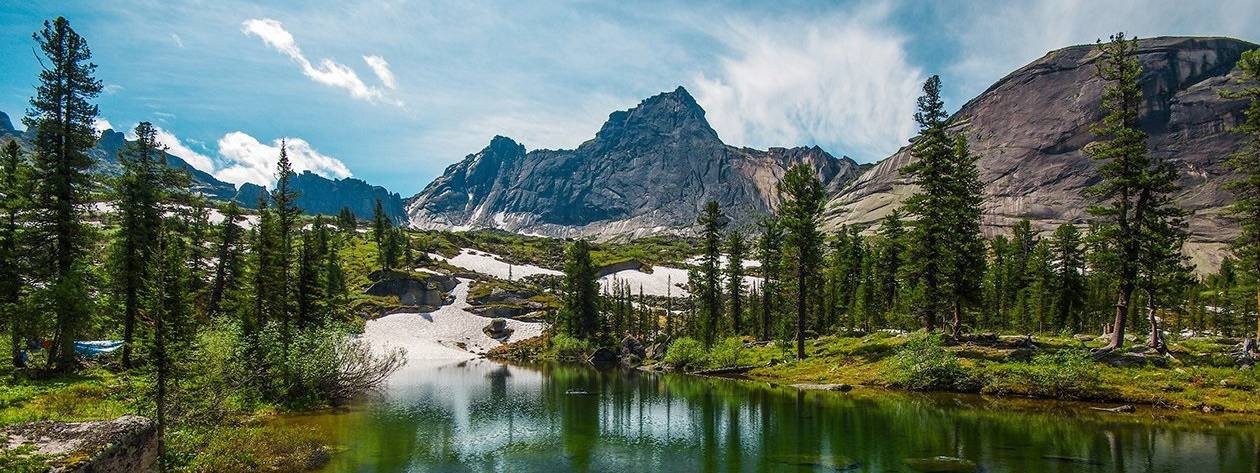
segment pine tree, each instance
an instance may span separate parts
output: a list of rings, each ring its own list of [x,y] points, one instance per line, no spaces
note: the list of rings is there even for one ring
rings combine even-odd
[[[779,211],[779,215],[786,233],[786,243],[791,247],[795,257],[796,277],[797,281],[795,334],[798,359],[805,359],[804,340],[804,331],[807,310],[806,301],[810,297],[808,279],[812,275],[817,274],[821,261],[822,234],[820,228],[822,211],[825,204],[825,197],[822,186],[815,173],[809,166],[799,164],[791,167],[778,184],[778,190],[783,199]]]
[[[25,259],[26,249],[23,240],[27,227],[24,223],[24,215],[29,205],[29,183],[30,167],[20,150],[16,140],[8,140],[0,154],[0,286],[0,309],[6,316],[5,323],[10,333],[12,362],[14,367],[25,367],[21,349],[23,334],[29,329],[28,312],[21,307],[22,295],[25,285],[25,275],[28,271]]]
[[[1167,352],[1167,347],[1160,333],[1161,329],[1156,315],[1159,308],[1171,305],[1170,299],[1181,297],[1182,290],[1192,280],[1192,268],[1180,250],[1188,237],[1185,211],[1176,205],[1173,195],[1180,188],[1176,183],[1177,174],[1172,164],[1166,161],[1156,161],[1147,172],[1138,199],[1147,202],[1147,207],[1141,218],[1133,223],[1137,231],[1138,260],[1136,264],[1138,279],[1137,287],[1146,295],[1148,324],[1150,329],[1147,345],[1163,353]]]
[[[132,353],[137,319],[148,270],[155,250],[163,216],[161,203],[163,199],[161,186],[163,169],[159,168],[158,155],[164,152],[162,145],[157,142],[157,131],[149,122],[142,122],[135,128],[136,140],[118,154],[123,170],[116,186],[115,199],[120,219],[120,225],[115,252],[115,279],[124,307],[124,324],[122,356],[122,365],[129,370],[132,366]]]
[[[378,247],[378,251],[383,248],[388,231],[392,226],[383,209],[383,205],[380,199],[376,199],[373,214],[372,226],[373,232],[373,238]]]
[[[324,290],[325,304],[329,316],[340,314],[340,308],[346,307],[349,302],[349,294],[347,289],[346,276],[341,264],[340,249],[340,238],[330,234],[326,227],[321,227],[317,236],[317,243],[324,245],[324,251],[323,272],[325,276],[325,286]]]
[[[235,201],[231,201],[223,208],[223,220],[219,227],[216,254],[216,264],[206,308],[206,314],[212,317],[220,314],[225,294],[236,289],[242,272],[242,259],[244,229],[237,223],[241,218],[241,210]]]
[[[697,219],[697,223],[701,228],[702,251],[700,264],[699,295],[701,302],[701,316],[704,320],[703,342],[707,348],[714,343],[722,310],[721,297],[721,232],[727,221],[716,201],[709,201]]]
[[[162,471],[167,469],[166,436],[169,420],[169,387],[176,379],[191,337],[191,325],[192,310],[188,287],[187,244],[175,230],[166,227],[156,242],[156,256],[152,259],[146,311],[153,324],[152,344],[150,350],[155,377],[154,396],[156,407],[157,444],[159,467]]]
[[[743,329],[741,323],[743,317],[744,283],[744,260],[747,249],[743,233],[736,229],[728,235],[726,247],[728,256],[727,269],[727,289],[733,326],[734,335],[738,336],[743,334]]]
[[[292,330],[294,309],[292,302],[292,296],[295,289],[293,278],[293,260],[295,235],[300,231],[298,227],[301,210],[296,204],[298,193],[291,188],[291,179],[295,174],[287,154],[287,143],[282,140],[276,174],[276,187],[271,193],[275,223],[276,258],[272,277],[277,278],[278,284],[275,300],[275,314],[280,321],[282,347],[287,357],[289,343],[292,338]]]
[[[1080,233],[1073,224],[1062,224],[1054,233],[1050,244],[1052,256],[1054,261],[1053,268],[1055,274],[1054,291],[1054,308],[1056,327],[1067,328],[1074,332],[1080,332],[1084,328],[1080,313],[1084,305],[1084,297],[1086,290],[1084,281],[1085,259]]]
[[[880,302],[879,306],[882,314],[887,314],[897,308],[901,289],[900,275],[904,264],[905,250],[904,246],[905,232],[899,209],[894,209],[882,222],[879,232],[880,240],[878,254],[878,261],[875,268],[875,277],[878,288]]]
[[[1028,283],[1024,290],[1023,299],[1025,310],[1025,330],[1043,332],[1052,312],[1052,288],[1054,275],[1051,259],[1051,250],[1047,241],[1039,241],[1034,247],[1029,258],[1025,274]]]
[[[1138,226],[1149,210],[1151,193],[1144,190],[1150,167],[1146,143],[1146,134],[1141,130],[1139,121],[1142,101],[1142,92],[1138,81],[1142,70],[1136,56],[1137,48],[1136,38],[1127,39],[1124,33],[1118,33],[1107,43],[1099,42],[1100,57],[1097,62],[1097,75],[1108,83],[1103,92],[1103,119],[1092,131],[1102,139],[1086,147],[1093,158],[1101,163],[1097,168],[1102,182],[1090,188],[1089,193],[1101,200],[1102,204],[1090,207],[1090,213],[1106,221],[1105,237],[1113,241],[1118,256],[1116,260],[1118,281],[1111,343],[1098,351],[1100,355],[1121,347],[1124,342],[1126,319],[1136,282],[1141,246]]]
[[[983,198],[983,188],[976,163],[977,157],[970,153],[966,138],[961,134],[954,137],[952,161],[949,171],[949,185],[952,189],[948,201],[948,229],[942,237],[948,242],[946,248],[950,263],[945,269],[946,284],[950,289],[950,307],[953,317],[950,334],[956,339],[961,336],[962,314],[970,308],[980,303],[982,294],[982,284],[986,266],[985,243],[981,233],[981,221]]]
[[[599,288],[594,267],[590,257],[590,244],[584,240],[577,239],[566,249],[566,261],[564,273],[564,289],[563,304],[559,315],[560,327],[571,336],[584,340],[594,340],[598,327],[598,308]]]
[[[1255,290],[1255,308],[1257,315],[1255,327],[1255,337],[1260,340],[1260,86],[1255,85],[1260,79],[1260,49],[1243,53],[1238,65],[1249,85],[1229,96],[1249,99],[1249,106],[1244,112],[1244,121],[1234,130],[1247,135],[1246,145],[1231,157],[1230,164],[1241,177],[1226,187],[1234,194],[1235,200],[1229,211],[1241,224],[1241,231],[1234,245],[1234,251],[1243,261],[1247,261],[1257,282]]]
[[[926,329],[930,331],[935,328],[942,303],[949,300],[943,279],[949,253],[948,242],[950,198],[954,190],[950,178],[953,165],[954,144],[945,131],[946,111],[940,97],[941,84],[939,77],[934,75],[927,80],[923,87],[924,95],[918,98],[918,110],[915,115],[915,121],[920,127],[918,138],[913,142],[911,153],[915,160],[900,171],[919,187],[919,192],[906,201],[904,209],[917,218],[914,224],[914,244],[911,248],[914,274],[920,286],[919,311]]]
[[[89,300],[83,265],[87,246],[89,229],[84,223],[85,208],[94,185],[90,169],[93,161],[86,151],[94,146],[96,138],[93,127],[99,108],[90,102],[100,93],[102,86],[93,76],[96,66],[90,62],[91,52],[85,40],[75,32],[65,18],[58,17],[33,36],[46,60],[40,73],[40,83],[24,121],[28,128],[35,131],[33,176],[34,228],[40,232],[37,239],[45,261],[37,266],[47,270],[48,312],[56,315],[54,341],[49,360],[61,369],[69,369],[74,363],[73,343],[90,314]]]
[[[760,222],[762,234],[758,241],[758,259],[761,264],[763,282],[760,289],[761,303],[761,340],[768,341],[771,337],[771,329],[776,301],[774,297],[777,291],[777,285],[781,276],[783,249],[783,237],[782,228],[778,220],[771,218],[763,218]]]
[[[340,211],[337,218],[337,226],[340,231],[347,233],[355,231],[357,224],[357,218],[351,209],[343,206]]]
[[[323,303],[325,299],[324,291],[326,283],[323,271],[325,265],[327,246],[327,241],[321,241],[317,230],[324,226],[323,215],[316,217],[314,229],[302,231],[302,245],[299,251],[299,258],[296,293],[296,316],[297,326],[303,330],[324,325],[324,310]]]

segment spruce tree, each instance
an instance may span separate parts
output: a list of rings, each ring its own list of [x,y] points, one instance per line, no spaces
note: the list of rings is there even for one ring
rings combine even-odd
[[[31,203],[29,199],[29,164],[22,154],[16,140],[8,140],[0,154],[0,228],[0,309],[5,315],[5,323],[10,333],[12,362],[15,367],[25,367],[21,349],[23,335],[29,328],[29,313],[21,306],[23,290],[25,286],[25,275],[28,271],[26,257],[27,252],[23,239],[28,227],[23,223],[25,211]]]
[[[155,381],[153,394],[156,406],[156,430],[159,470],[165,470],[169,467],[166,449],[166,433],[168,429],[170,404],[169,397],[170,387],[176,381],[191,339],[192,321],[192,309],[189,295],[187,261],[187,244],[174,229],[166,228],[161,231],[155,247],[156,256],[151,260],[150,274],[146,312],[153,325],[153,333],[150,352]]]
[[[904,264],[905,252],[904,242],[905,232],[899,209],[895,209],[883,219],[879,232],[880,237],[877,263],[874,271],[879,294],[881,312],[886,315],[897,308],[901,289],[900,275]]]
[[[44,56],[36,94],[31,100],[24,122],[30,130],[34,130],[33,201],[34,227],[40,234],[36,237],[43,261],[36,267],[44,268],[50,304],[46,311],[55,315],[54,341],[49,360],[61,369],[69,369],[74,363],[73,343],[90,315],[90,295],[85,284],[86,270],[83,265],[87,250],[89,229],[84,223],[85,206],[93,189],[92,159],[86,152],[95,145],[96,138],[93,127],[99,109],[91,102],[100,92],[103,86],[93,76],[96,66],[90,62],[91,52],[85,40],[73,30],[64,16],[45,22],[43,29],[33,36]]]
[[[223,208],[223,219],[218,230],[218,240],[216,246],[216,263],[206,308],[206,314],[212,317],[220,314],[225,294],[236,289],[242,274],[242,260],[244,229],[237,223],[241,218],[241,210],[235,201],[231,201]]]
[[[337,226],[340,231],[347,233],[353,232],[356,228],[357,224],[357,218],[351,209],[343,206],[340,211],[337,218]]]
[[[392,227],[383,209],[383,205],[380,199],[376,199],[373,214],[372,226],[373,234],[373,238],[378,247],[378,251],[383,251],[382,249],[386,239],[388,230]]]
[[[771,337],[771,329],[778,283],[781,277],[783,249],[783,236],[782,227],[777,219],[771,217],[761,219],[760,224],[762,233],[758,241],[757,252],[763,275],[763,282],[760,289],[761,303],[761,340],[768,341]]]
[[[590,257],[590,244],[584,240],[578,238],[566,249],[566,262],[564,272],[564,291],[562,308],[559,314],[560,327],[569,335],[582,340],[594,340],[598,329],[598,308],[599,288],[596,276],[596,271]]]
[[[1260,81],[1260,49],[1244,52],[1237,65],[1250,84],[1229,96],[1247,99],[1250,103],[1243,114],[1244,120],[1234,130],[1247,135],[1246,145],[1231,157],[1230,165],[1241,177],[1226,187],[1234,194],[1235,200],[1229,211],[1240,222],[1241,231],[1233,245],[1235,253],[1244,261],[1248,262],[1253,276],[1257,281],[1255,292],[1255,309],[1257,316],[1255,323],[1255,337],[1260,340],[1260,86],[1254,85]]]
[[[1062,224],[1053,234],[1050,245],[1054,264],[1055,279],[1054,288],[1055,293],[1053,304],[1057,328],[1067,328],[1074,332],[1080,332],[1084,328],[1080,313],[1084,307],[1084,297],[1086,290],[1084,281],[1085,265],[1085,257],[1079,230],[1073,224]]]
[[[1138,280],[1137,285],[1146,296],[1147,319],[1150,330],[1147,345],[1165,354],[1167,349],[1156,314],[1160,308],[1172,305],[1172,299],[1181,299],[1183,290],[1192,280],[1192,269],[1181,249],[1188,237],[1185,211],[1176,205],[1173,195],[1180,187],[1176,184],[1177,172],[1170,162],[1159,160],[1146,173],[1140,193],[1139,199],[1147,203],[1147,207],[1141,218],[1134,222],[1137,231],[1138,261],[1136,261]]]
[[[948,178],[952,191],[948,199],[948,229],[942,237],[947,241],[946,252],[949,258],[949,263],[945,270],[946,285],[950,288],[950,307],[953,317],[950,334],[956,339],[961,336],[962,314],[981,301],[983,279],[986,265],[985,244],[981,232],[981,221],[983,198],[983,188],[976,163],[977,157],[970,153],[966,138],[961,134],[954,137],[953,155]]]
[[[701,301],[701,316],[704,321],[703,341],[706,347],[713,346],[717,332],[718,322],[722,317],[721,290],[721,233],[727,221],[716,201],[708,201],[696,221],[700,228],[703,248],[699,268],[701,277],[698,290]]]
[[[156,248],[162,221],[162,173],[166,170],[161,168],[158,156],[164,151],[162,145],[157,142],[157,131],[149,122],[143,122],[135,127],[136,140],[118,154],[124,172],[118,180],[115,191],[115,202],[119,216],[119,228],[114,255],[114,278],[123,303],[123,344],[121,361],[124,368],[132,368],[132,355],[137,320],[153,252]]]
[[[782,198],[779,214],[786,234],[786,242],[794,252],[797,285],[795,334],[797,359],[805,359],[804,338],[807,308],[806,300],[810,297],[808,279],[817,274],[821,263],[822,234],[820,230],[822,212],[825,204],[825,196],[821,183],[812,168],[802,163],[791,167],[778,184],[778,190]]]
[[[743,334],[743,328],[741,322],[743,317],[744,283],[744,259],[747,249],[743,234],[738,230],[734,230],[728,235],[726,247],[728,260],[727,265],[727,292],[730,303],[731,318],[734,335],[738,336]]]
[[[949,300],[943,274],[947,270],[949,219],[951,194],[955,189],[950,180],[953,164],[954,144],[947,134],[945,127],[946,112],[940,96],[941,84],[938,76],[933,75],[923,84],[924,95],[918,98],[918,109],[914,118],[920,129],[918,137],[912,144],[911,154],[915,160],[901,170],[920,190],[905,202],[905,210],[916,218],[914,225],[914,243],[911,249],[915,277],[920,287],[919,312],[925,328],[930,331],[935,329],[942,304]]]
[[[1145,133],[1140,128],[1142,93],[1139,83],[1141,68],[1137,58],[1137,38],[1129,39],[1122,33],[1117,33],[1106,43],[1099,41],[1100,56],[1096,63],[1098,77],[1107,82],[1102,98],[1103,118],[1092,130],[1101,139],[1087,147],[1093,158],[1101,163],[1097,167],[1101,182],[1091,187],[1088,192],[1102,202],[1090,208],[1090,213],[1104,221],[1104,237],[1112,241],[1117,254],[1117,281],[1113,324],[1110,343],[1098,351],[1099,356],[1123,346],[1126,320],[1136,283],[1141,246],[1139,224],[1149,211],[1151,194],[1144,191],[1150,166]]]
[[[293,278],[293,269],[294,241],[299,229],[299,221],[301,210],[296,204],[297,192],[291,188],[291,179],[295,174],[287,155],[286,142],[282,140],[276,174],[276,187],[271,193],[275,223],[276,260],[273,269],[275,273],[271,276],[279,280],[275,297],[275,314],[280,321],[282,346],[286,355],[291,341],[294,309],[292,302],[292,296],[295,289]]]

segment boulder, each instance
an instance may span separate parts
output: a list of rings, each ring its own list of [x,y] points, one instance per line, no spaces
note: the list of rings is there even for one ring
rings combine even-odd
[[[641,360],[646,357],[646,351],[644,345],[635,337],[628,335],[622,339],[621,344],[620,353],[623,358],[631,356],[634,356]]]
[[[154,470],[157,458],[156,424],[146,417],[134,416],[124,416],[106,421],[70,422],[41,421],[9,426],[0,431],[0,437],[8,443],[4,446],[10,450],[26,445],[34,446],[32,454],[49,456],[49,472],[68,472],[125,473]]]
[[[590,364],[597,366],[607,366],[617,363],[619,357],[617,351],[608,347],[600,347],[590,354],[587,360]]]
[[[453,277],[441,275],[433,275],[419,276],[397,271],[378,271],[369,276],[375,281],[365,290],[365,294],[376,296],[391,296],[398,297],[401,304],[411,306],[441,306],[449,303],[453,300],[448,293],[458,283]]]

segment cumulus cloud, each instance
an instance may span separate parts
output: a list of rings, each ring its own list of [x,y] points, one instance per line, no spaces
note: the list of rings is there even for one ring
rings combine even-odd
[[[731,52],[720,59],[716,72],[698,74],[694,79],[696,98],[706,110],[709,121],[727,143],[756,147],[817,144],[864,161],[880,159],[899,149],[915,132],[913,121],[914,100],[926,75],[906,57],[906,39],[895,30],[880,27],[884,12],[860,12],[848,17],[826,17],[776,24],[733,21],[716,35]]]
[[[263,143],[245,132],[237,131],[225,134],[218,142],[218,151],[226,166],[214,172],[216,178],[239,185],[247,182],[270,187],[275,179],[275,170],[279,158],[281,139],[272,140],[271,143]],[[286,138],[286,151],[295,172],[309,171],[330,178],[344,178],[352,176],[350,170],[338,159],[319,153],[306,141],[299,138]]]
[[[368,64],[380,81],[387,87],[391,89],[396,89],[397,87],[394,75],[390,69],[388,63],[383,57],[375,55],[363,56],[364,61]]]
[[[288,57],[300,66],[304,75],[318,83],[347,90],[353,97],[370,101],[381,101],[385,96],[380,88],[367,85],[351,68],[327,58],[321,59],[318,64],[313,64],[303,53],[293,37],[278,20],[270,19],[249,19],[242,24],[242,33],[259,37],[264,43]],[[378,56],[371,56],[380,59],[380,66],[388,73],[387,64]],[[369,64],[380,77],[381,71],[369,60]],[[390,73],[390,81],[386,83],[387,86],[394,81]]]
[[[194,150],[185,144],[174,134],[160,127],[155,127],[157,142],[165,146],[169,154],[176,156],[182,159],[195,169],[209,173],[215,172],[215,160],[212,158]]]
[[[99,134],[107,130],[113,130],[114,128],[112,124],[106,119],[100,117],[96,117],[93,122],[93,129]]]

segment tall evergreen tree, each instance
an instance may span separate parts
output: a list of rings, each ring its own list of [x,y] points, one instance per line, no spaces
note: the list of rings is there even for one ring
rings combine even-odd
[[[734,230],[728,236],[726,247],[728,256],[727,271],[727,291],[730,302],[731,319],[732,319],[734,335],[738,336],[743,334],[743,328],[741,322],[743,318],[744,282],[744,260],[747,249],[744,235],[738,230]]]
[[[762,233],[758,241],[757,252],[763,275],[763,282],[760,289],[761,303],[761,340],[766,341],[770,340],[773,315],[778,284],[781,277],[783,249],[783,234],[782,227],[776,218],[763,218],[760,223]]]
[[[564,274],[564,293],[559,318],[562,329],[571,336],[585,340],[593,340],[597,334],[598,324],[598,306],[599,290],[595,268],[591,260],[589,243],[581,239],[577,239],[566,249],[566,260]]]
[[[1098,76],[1108,83],[1103,92],[1103,119],[1092,130],[1101,139],[1087,148],[1095,160],[1099,161],[1098,170],[1101,182],[1090,188],[1089,193],[1102,200],[1102,204],[1090,207],[1090,212],[1108,223],[1103,229],[1104,237],[1112,241],[1117,252],[1117,282],[1114,321],[1110,344],[1098,351],[1100,355],[1121,347],[1124,342],[1126,320],[1135,286],[1141,249],[1138,223],[1144,219],[1149,209],[1151,193],[1144,191],[1150,168],[1145,134],[1139,127],[1142,93],[1139,83],[1141,68],[1136,56],[1137,46],[1136,38],[1130,39],[1118,32],[1108,43],[1099,42]]]
[[[1235,195],[1235,200],[1230,209],[1231,214],[1241,223],[1241,231],[1234,245],[1234,251],[1243,261],[1247,261],[1257,282],[1255,290],[1255,309],[1257,316],[1255,323],[1255,337],[1260,340],[1260,86],[1254,85],[1260,81],[1260,50],[1244,52],[1237,65],[1251,84],[1229,95],[1249,99],[1249,106],[1244,112],[1244,120],[1235,130],[1247,135],[1246,145],[1231,157],[1230,164],[1241,177],[1226,187]]]
[[[950,290],[950,308],[953,316],[951,331],[953,338],[961,337],[962,315],[966,310],[980,302],[986,262],[985,253],[985,243],[980,229],[983,200],[983,188],[976,163],[977,157],[970,153],[966,138],[961,134],[954,137],[952,161],[949,171],[949,185],[952,189],[948,202],[948,229],[943,237],[947,242],[947,252],[950,264],[945,269],[946,283]]]
[[[878,288],[880,302],[879,306],[883,314],[887,314],[897,308],[901,289],[900,275],[904,264],[905,252],[904,242],[905,232],[899,209],[895,209],[882,221],[879,232],[880,239],[875,272],[876,284]]]
[[[340,231],[348,233],[355,231],[357,224],[357,218],[351,209],[343,206],[340,211],[337,218],[337,226]]]
[[[73,30],[65,18],[59,17],[50,22],[45,21],[43,29],[32,35],[46,59],[39,75],[40,81],[24,121],[28,128],[35,131],[33,176],[34,188],[34,228],[38,233],[45,262],[38,266],[47,270],[47,287],[50,294],[48,312],[55,314],[55,331],[50,360],[62,369],[69,369],[74,361],[73,342],[87,321],[90,308],[86,306],[90,296],[84,282],[86,269],[82,267],[88,242],[84,211],[94,183],[90,171],[92,160],[86,151],[94,146],[96,138],[93,127],[99,109],[91,102],[100,92],[103,86],[93,76],[96,66],[90,62],[91,52],[85,40]]]
[[[1079,230],[1073,224],[1064,224],[1056,229],[1050,243],[1054,264],[1055,279],[1054,288],[1055,294],[1053,303],[1057,327],[1069,329],[1074,332],[1081,332],[1084,328],[1080,312],[1084,309],[1085,285],[1084,279],[1085,269],[1085,257]]]
[[[30,167],[20,150],[16,140],[8,140],[0,154],[0,286],[0,309],[5,315],[4,322],[10,333],[12,362],[15,367],[25,367],[21,349],[23,335],[29,328],[29,313],[21,305],[23,289],[26,285],[24,276],[28,271],[23,237],[27,229],[23,221],[26,210],[31,203],[29,199],[29,183]]]
[[[218,238],[216,250],[216,263],[206,310],[207,315],[212,317],[220,314],[225,294],[236,289],[242,274],[242,260],[244,229],[237,223],[241,218],[241,210],[235,201],[231,201],[223,208],[223,218],[218,231]]]
[[[820,182],[813,169],[803,164],[799,164],[791,167],[778,184],[778,190],[783,199],[778,212],[785,231],[787,244],[791,246],[795,259],[797,285],[795,334],[798,359],[805,359],[804,338],[804,330],[807,310],[806,301],[810,297],[808,279],[812,275],[817,274],[821,261],[822,234],[820,230],[822,212],[825,204],[825,195]]]
[[[291,181],[295,174],[287,154],[287,143],[282,140],[276,174],[276,187],[271,193],[275,222],[276,260],[273,269],[276,273],[272,276],[278,280],[275,309],[275,313],[281,325],[281,341],[286,354],[291,340],[294,310],[292,296],[295,289],[293,274],[294,241],[299,229],[299,221],[301,210],[296,203],[298,193],[292,189]]]
[[[923,84],[924,95],[918,98],[915,119],[920,128],[919,136],[914,142],[910,151],[915,160],[900,171],[919,187],[920,191],[906,201],[904,210],[917,218],[914,224],[914,244],[911,248],[914,273],[920,287],[919,310],[926,330],[934,330],[943,303],[949,300],[943,279],[949,252],[948,244],[949,214],[951,194],[955,189],[950,180],[953,164],[953,143],[945,129],[947,113],[940,97],[941,85],[939,77],[934,75]]]
[[[135,127],[136,140],[118,154],[123,170],[116,187],[115,198],[120,224],[115,253],[114,278],[124,306],[124,324],[122,358],[123,368],[132,368],[132,355],[137,320],[153,252],[156,248],[163,216],[161,183],[164,179],[158,156],[165,150],[157,140],[157,131],[149,122],[143,122]]]
[[[697,223],[701,228],[702,252],[699,268],[701,277],[698,290],[701,301],[701,316],[704,322],[703,340],[706,348],[714,343],[722,310],[721,295],[721,233],[727,221],[716,201],[709,201],[697,219]]]
[[[153,324],[152,344],[150,349],[155,380],[153,393],[156,404],[156,419],[159,470],[168,470],[168,459],[166,451],[166,433],[169,421],[169,399],[170,387],[176,379],[190,340],[192,309],[188,287],[187,244],[181,236],[171,228],[165,228],[156,242],[156,255],[151,261],[150,275],[146,312]]]
[[[374,242],[377,244],[378,248],[382,248],[385,243],[388,231],[392,226],[383,209],[383,205],[381,199],[376,199],[373,213],[372,226]]]
[[[1137,285],[1146,296],[1147,308],[1147,319],[1150,330],[1147,345],[1161,352],[1167,352],[1167,347],[1161,335],[1161,328],[1156,314],[1160,308],[1172,305],[1171,299],[1181,299],[1183,287],[1188,285],[1192,277],[1192,270],[1181,250],[1188,236],[1184,210],[1177,206],[1172,194],[1180,188],[1176,183],[1177,174],[1171,163],[1161,160],[1154,163],[1144,177],[1139,199],[1147,203],[1147,208],[1140,219],[1134,222],[1137,232],[1139,257],[1136,263],[1138,279]]]

